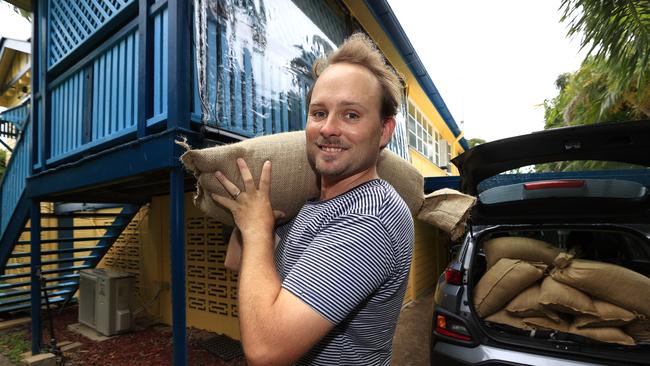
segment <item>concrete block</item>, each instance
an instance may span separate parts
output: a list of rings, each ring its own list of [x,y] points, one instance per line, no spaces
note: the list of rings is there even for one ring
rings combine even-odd
[[[23,360],[23,365],[30,366],[56,366],[56,358],[54,354],[50,353],[43,353],[45,354],[40,354],[29,357]]]
[[[0,322],[0,330],[4,330],[6,329],[13,328],[13,327],[25,324],[29,324],[31,322],[31,318],[27,317],[23,317],[25,318],[21,318],[4,321]]]
[[[67,329],[82,335],[91,340],[98,342],[104,341],[111,338],[103,335],[99,333],[93,329],[86,326],[80,323],[77,323],[68,325]]]
[[[78,342],[74,342],[61,347],[61,351],[63,352],[67,352],[74,349],[79,347],[83,345],[82,343]]]
[[[57,347],[61,348],[72,343],[71,341],[62,341],[57,343]]]

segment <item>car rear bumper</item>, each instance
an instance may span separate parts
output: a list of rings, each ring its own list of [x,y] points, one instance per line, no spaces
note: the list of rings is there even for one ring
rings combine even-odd
[[[514,365],[534,365],[557,366],[592,366],[597,364],[557,358],[556,357],[546,356],[481,345],[474,347],[468,347],[441,342],[436,342],[432,349],[431,356],[431,365],[448,365],[452,366],[459,365],[487,365],[491,366]]]

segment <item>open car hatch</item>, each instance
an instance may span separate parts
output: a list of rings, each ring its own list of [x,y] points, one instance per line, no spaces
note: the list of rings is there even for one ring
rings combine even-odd
[[[478,194],[478,186],[481,181],[500,173],[525,166],[560,161],[599,160],[639,165],[645,167],[650,167],[650,120],[597,124],[593,125],[569,127],[542,131],[482,144],[456,157],[452,161],[460,171],[462,191],[474,195]]]

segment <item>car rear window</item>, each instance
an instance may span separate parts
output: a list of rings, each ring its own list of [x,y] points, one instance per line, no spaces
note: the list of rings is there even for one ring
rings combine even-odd
[[[570,179],[594,179],[599,180],[606,179],[610,180],[635,182],[644,187],[650,187],[650,168],[644,166],[606,161],[560,161],[556,162],[525,166],[504,172],[484,180],[478,184],[478,192],[481,193],[493,188],[521,183],[527,183],[531,182]]]

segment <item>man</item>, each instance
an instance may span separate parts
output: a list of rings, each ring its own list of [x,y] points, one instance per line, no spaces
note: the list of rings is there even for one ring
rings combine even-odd
[[[308,161],[320,178],[320,198],[307,203],[292,221],[276,230],[279,241],[274,253],[274,214],[269,202],[271,164],[267,161],[263,166],[258,189],[243,159],[237,161],[245,187],[242,191],[218,171],[215,175],[232,197],[212,196],[216,201],[232,211],[235,222],[242,235],[243,249],[238,292],[240,327],[243,346],[249,364],[280,365],[290,364],[337,365],[390,365],[391,344],[406,287],[413,243],[413,222],[405,203],[388,183],[378,178],[376,167],[379,153],[389,142],[395,127],[395,118],[401,97],[401,84],[372,42],[364,34],[354,34],[324,62],[314,64],[316,81],[309,95],[309,115],[305,131]]]

